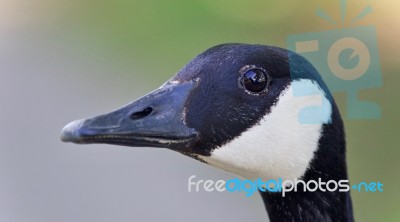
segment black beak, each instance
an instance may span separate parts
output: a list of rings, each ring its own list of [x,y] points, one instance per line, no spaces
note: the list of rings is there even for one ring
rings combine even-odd
[[[61,140],[65,142],[70,142],[82,144],[97,143],[102,143],[137,147],[141,146],[170,148],[176,150],[185,147],[188,143],[196,138],[197,134],[196,130],[185,125],[185,105],[189,95],[192,90],[196,85],[197,81],[191,81],[175,84],[169,83],[134,102],[123,107],[113,112],[88,119],[75,121],[70,123],[63,128],[62,133]]]

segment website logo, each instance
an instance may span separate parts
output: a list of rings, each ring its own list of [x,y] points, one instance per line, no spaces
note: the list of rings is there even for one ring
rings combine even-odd
[[[379,119],[381,116],[381,110],[379,105],[371,101],[362,101],[357,97],[360,90],[378,87],[382,86],[382,77],[377,40],[377,33],[374,26],[345,27],[345,22],[351,26],[369,14],[373,11],[371,6],[365,7],[356,17],[349,20],[346,19],[346,12],[347,0],[340,0],[341,10],[341,21],[336,21],[327,13],[318,7],[316,15],[331,24],[339,27],[337,29],[291,35],[287,37],[287,45],[288,49],[301,55],[311,62],[320,73],[331,92],[347,92],[347,117],[350,119]],[[329,104],[322,104],[319,106],[305,107],[299,114],[299,120],[301,123],[312,124],[306,117],[319,112],[323,115],[326,109]],[[289,55],[289,62],[292,78],[296,73],[294,57]],[[305,94],[302,89],[298,89],[294,88],[292,93],[296,96],[309,96],[309,94]],[[314,95],[321,92],[317,90]]]
[[[320,177],[316,180],[311,180],[305,181],[296,179],[294,180],[283,180],[281,177],[276,180],[273,179],[265,181],[260,178],[253,180],[249,180],[236,178],[225,181],[226,180],[197,180],[195,175],[193,175],[188,178],[188,192],[198,192],[202,191],[209,192],[244,192],[246,196],[251,196],[255,193],[260,192],[279,192],[284,197],[291,192],[314,192],[318,191],[327,192],[349,192],[351,189],[358,192],[383,192],[383,185],[380,181],[374,182],[361,182],[350,186],[349,180],[341,180],[337,181],[333,180],[323,181]]]

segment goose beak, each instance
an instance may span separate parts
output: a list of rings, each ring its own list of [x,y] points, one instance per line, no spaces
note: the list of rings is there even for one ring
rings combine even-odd
[[[195,81],[176,84],[167,83],[162,87],[135,101],[117,110],[110,113],[87,119],[74,121],[68,124],[62,129],[61,140],[65,142],[71,142],[81,144],[102,143],[138,147],[148,146],[149,147],[161,147],[173,149],[179,149],[185,146],[197,137],[197,131],[185,125],[185,105],[189,95],[192,90],[196,85]]]

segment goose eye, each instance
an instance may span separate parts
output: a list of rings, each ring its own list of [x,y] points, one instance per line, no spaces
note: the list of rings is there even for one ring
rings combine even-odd
[[[269,81],[269,77],[265,71],[261,69],[250,69],[245,72],[241,78],[241,85],[248,91],[254,93],[259,93],[265,91],[268,85]]]

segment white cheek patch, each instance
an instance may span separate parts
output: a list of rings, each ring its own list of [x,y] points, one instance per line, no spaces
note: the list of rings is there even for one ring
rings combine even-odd
[[[258,178],[262,178],[266,180],[282,178],[283,180],[300,178],[304,174],[318,147],[318,142],[321,134],[322,124],[327,123],[331,121],[331,105],[329,101],[325,96],[324,92],[319,88],[318,84],[310,80],[303,79],[295,81],[282,92],[277,103],[271,108],[271,112],[262,118],[260,122],[256,125],[244,132],[235,139],[224,145],[215,149],[210,156],[198,156],[211,165],[237,175],[243,178],[254,180]],[[320,106],[323,104],[328,104],[324,110],[324,114],[314,115],[309,116],[307,121],[312,120],[313,124],[308,124],[300,123],[299,114],[304,108],[314,106]],[[296,91],[303,88],[307,91],[319,91],[318,95],[297,96],[293,95],[293,87]]]

